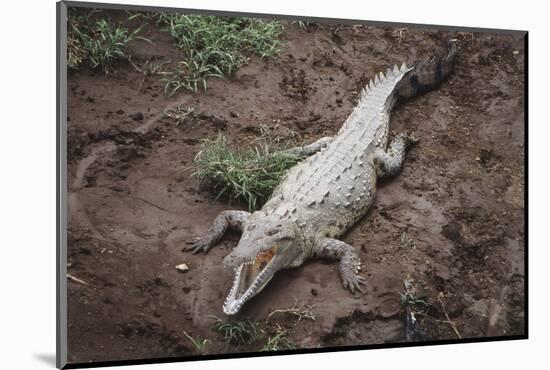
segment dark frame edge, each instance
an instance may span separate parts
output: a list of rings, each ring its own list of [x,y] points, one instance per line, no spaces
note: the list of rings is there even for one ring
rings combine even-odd
[[[523,173],[524,184],[523,191],[524,216],[525,222],[524,227],[525,233],[523,255],[524,271],[525,275],[523,280],[524,302],[523,308],[525,337],[529,340],[529,190],[529,103],[529,32],[526,31],[523,37],[525,58],[524,63],[524,76],[525,80],[524,89],[525,99],[524,103],[523,128],[524,132],[523,145],[524,154]]]
[[[56,6],[56,304],[56,367],[61,369],[67,367],[67,298],[66,269],[67,244],[66,221],[66,140],[67,94],[66,90],[67,82],[66,50],[67,32],[66,24],[67,18],[67,4],[63,1],[57,1]]]

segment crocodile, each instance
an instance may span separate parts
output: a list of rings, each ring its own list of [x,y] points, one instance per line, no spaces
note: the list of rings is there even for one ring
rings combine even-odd
[[[224,259],[223,264],[235,270],[233,284],[223,306],[223,312],[227,315],[233,315],[239,312],[243,304],[259,293],[280,270],[298,267],[310,258],[327,258],[339,261],[339,273],[343,286],[353,293],[365,291],[366,279],[360,275],[361,262],[353,246],[337,239],[365,215],[373,203],[378,179],[391,177],[399,173],[403,165],[406,153],[417,140],[412,134],[400,133],[388,144],[390,114],[395,105],[438,86],[452,72],[456,51],[455,43],[451,43],[445,55],[410,64],[404,63],[375,76],[362,91],[357,105],[334,137],[324,137],[311,144],[289,150],[306,158],[287,171],[269,199],[260,210],[252,213],[240,210],[227,210],[220,213],[215,219],[204,236],[193,238],[183,250],[194,252],[206,252],[220,241],[227,230],[231,228],[241,232],[241,237],[237,245]]]

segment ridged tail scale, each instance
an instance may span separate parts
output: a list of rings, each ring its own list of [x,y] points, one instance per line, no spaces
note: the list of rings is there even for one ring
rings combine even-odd
[[[456,44],[451,41],[447,55],[439,57],[432,57],[424,61],[414,63],[410,65],[411,69],[397,84],[395,93],[398,103],[428,91],[438,86],[451,72],[453,68],[456,51]]]
[[[438,86],[452,71],[456,52],[456,45],[451,43],[447,55],[440,57],[433,57],[421,62],[413,63],[409,65],[403,63],[401,67],[395,65],[393,69],[387,69],[385,74],[381,72],[377,74],[369,82],[362,91],[357,105],[352,113],[340,129],[338,135],[351,126],[363,122],[369,122],[373,115],[379,114],[377,112],[384,111],[389,113],[395,105]]]

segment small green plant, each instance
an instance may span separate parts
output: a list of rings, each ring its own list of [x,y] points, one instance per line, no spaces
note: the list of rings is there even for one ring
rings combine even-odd
[[[274,147],[263,140],[255,141],[254,146],[243,150],[229,148],[226,137],[220,134],[216,140],[204,140],[201,150],[195,158],[196,170],[194,174],[202,181],[213,187],[218,193],[216,199],[223,196],[232,199],[243,201],[247,204],[250,211],[254,211],[266,201],[286,171],[303,158],[280,147]]]
[[[75,12],[69,12],[68,21],[67,63],[70,68],[76,69],[85,64],[92,69],[101,68],[107,73],[117,62],[129,60],[129,56],[126,49],[127,45],[132,41],[136,39],[148,40],[137,35],[141,30],[143,26],[131,31],[126,28],[113,24],[106,18],[96,18],[89,16],[80,15]]]
[[[287,331],[278,325],[276,329],[274,335],[267,336],[267,340],[264,345],[259,351],[263,352],[268,351],[274,351],[295,349],[299,347],[291,340],[288,337]]]
[[[259,324],[249,321],[238,321],[236,320],[224,321],[218,318],[214,324],[214,328],[218,333],[222,335],[223,339],[226,344],[239,345],[253,342],[259,338],[262,333]]]
[[[174,119],[176,121],[176,125],[182,124],[184,122],[189,118],[194,116],[194,108],[190,107],[186,108],[179,106],[178,107],[171,109],[166,109],[163,113],[164,116]]]
[[[165,90],[168,94],[173,94],[181,90],[197,91],[201,87],[206,90],[207,85],[206,80],[211,77],[231,76],[239,67],[247,62],[250,55],[258,55],[262,57],[269,57],[278,53],[280,42],[278,38],[283,31],[282,25],[277,21],[268,22],[250,18],[171,14],[160,14],[157,22],[163,31],[169,32],[175,44],[182,54],[183,60],[178,64],[178,68],[164,76]]]
[[[170,61],[162,61],[146,60],[143,64],[139,65],[133,61],[131,57],[129,57],[128,60],[133,67],[137,71],[144,74],[145,76],[162,75],[166,73],[166,65],[170,63]]]
[[[208,343],[210,343],[210,339],[206,339],[194,338],[190,335],[184,330],[183,329],[183,334],[187,337],[192,344],[199,353],[204,353],[205,348]]]
[[[430,306],[429,305],[424,298],[420,298],[415,295],[414,293],[410,292],[405,292],[400,294],[400,300],[402,305],[407,306],[414,306],[420,304],[424,305],[426,307]]]

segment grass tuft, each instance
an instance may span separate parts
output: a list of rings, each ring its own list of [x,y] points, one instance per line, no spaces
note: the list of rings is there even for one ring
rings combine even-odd
[[[127,45],[132,41],[136,39],[148,40],[137,35],[141,31],[142,26],[130,32],[127,28],[112,24],[107,18],[98,18],[94,19],[90,16],[84,16],[74,12],[69,12],[68,19],[67,63],[69,68],[76,69],[83,65],[93,69],[101,68],[106,72],[110,71],[115,64],[119,62],[129,60],[129,55],[126,49]]]
[[[233,149],[229,147],[226,137],[220,134],[215,140],[205,140],[201,150],[195,158],[196,169],[195,174],[202,181],[215,189],[218,193],[216,199],[223,197],[247,203],[249,211],[257,210],[269,197],[287,170],[304,158],[286,151],[292,141],[281,142],[278,137],[269,136],[263,132],[259,139],[255,140],[252,147],[245,149]]]
[[[196,91],[200,88],[207,89],[207,78],[230,76],[242,65],[248,61],[250,55],[258,55],[262,57],[269,57],[278,53],[280,42],[278,38],[283,31],[282,25],[276,21],[268,22],[250,18],[171,14],[163,14],[158,18],[158,23],[164,31],[169,32],[175,44],[182,54],[183,60],[179,63],[177,69],[165,74],[164,79],[166,93],[173,94],[181,90]]]
[[[240,321],[234,320],[228,321],[224,321],[218,318],[214,324],[214,328],[218,333],[222,335],[223,339],[226,344],[239,345],[253,342],[261,336],[262,332],[258,324],[250,321]]]
[[[278,326],[274,334],[267,337],[267,340],[263,347],[259,350],[260,352],[286,350],[299,348],[288,336],[287,330],[283,329],[282,327]]]

